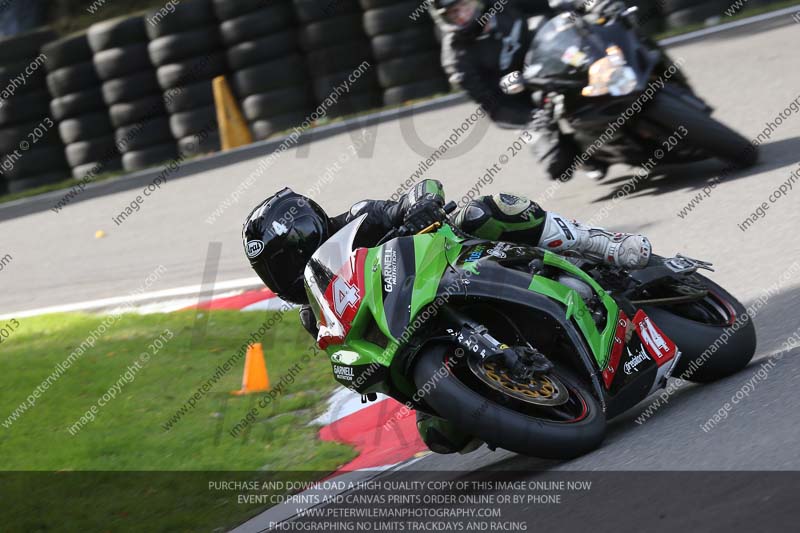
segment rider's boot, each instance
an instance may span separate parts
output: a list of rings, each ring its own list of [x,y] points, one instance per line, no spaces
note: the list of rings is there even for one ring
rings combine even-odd
[[[598,262],[602,262],[627,269],[636,269],[645,267],[648,263],[652,254],[652,247],[649,240],[644,236],[625,233],[611,233],[602,228],[590,227],[576,221],[570,221],[554,212],[548,212],[539,245],[563,255],[577,254],[584,258]]]

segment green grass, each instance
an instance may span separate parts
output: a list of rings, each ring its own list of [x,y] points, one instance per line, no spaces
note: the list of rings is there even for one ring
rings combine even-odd
[[[0,424],[0,455],[4,471],[207,471],[203,474],[61,474],[5,474],[0,481],[0,499],[20,496],[19,527],[4,530],[35,531],[43,513],[53,519],[67,510],[84,531],[95,530],[92,520],[106,519],[107,531],[118,531],[135,522],[137,531],[198,531],[213,523],[220,527],[231,526],[269,505],[235,505],[236,496],[207,489],[208,471],[247,471],[246,479],[255,471],[306,471],[310,480],[331,471],[356,456],[351,448],[317,439],[318,427],[307,425],[325,409],[325,401],[335,385],[324,353],[312,357],[281,396],[259,412],[251,431],[234,438],[228,432],[263,395],[236,397],[228,393],[240,387],[244,359],[240,360],[191,411],[168,431],[162,427],[201,385],[263,324],[267,314],[216,310],[209,316],[205,335],[193,341],[196,313],[189,311],[170,314],[124,315],[38,399],[37,403],[7,428]],[[81,314],[61,314],[19,320],[20,325],[0,347],[0,375],[5,376],[0,392],[0,422],[4,422],[19,404],[102,323],[105,317]],[[296,311],[290,311],[265,334],[264,344],[268,369],[273,385],[310,350],[312,341],[298,323]],[[168,329],[175,335],[108,404],[98,409],[96,418],[73,436],[67,429],[106,393],[158,336]],[[208,478],[232,480],[236,473]],[[124,519],[138,514],[143,514],[134,521]]]

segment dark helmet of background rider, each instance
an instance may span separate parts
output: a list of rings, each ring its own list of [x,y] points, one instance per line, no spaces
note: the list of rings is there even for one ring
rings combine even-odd
[[[245,251],[252,267],[269,289],[282,299],[297,304],[309,303],[304,286],[303,274],[306,264],[312,255],[329,236],[330,228],[330,220],[322,208],[312,200],[294,192],[289,188],[285,188],[263,202],[253,210],[246,220],[243,229],[243,239]]]
[[[484,3],[480,0],[434,0],[430,9],[432,17],[443,32],[448,33],[453,33],[462,38],[474,38],[481,34],[484,29],[480,19],[484,12],[485,8]],[[455,20],[450,16],[457,11],[457,6],[467,6],[468,4],[472,9],[471,17],[461,20]]]

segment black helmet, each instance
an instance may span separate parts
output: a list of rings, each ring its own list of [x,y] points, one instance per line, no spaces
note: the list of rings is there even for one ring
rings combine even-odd
[[[477,37],[484,30],[482,18],[484,11],[484,3],[480,0],[434,0],[432,4],[432,17],[442,30],[449,33],[453,33],[463,37],[468,36]],[[468,9],[472,8],[472,13],[466,13],[466,17],[460,16],[460,9]]]
[[[308,303],[304,286],[303,275],[306,264],[312,255],[329,236],[330,220],[322,208],[312,200],[294,192],[289,188],[285,188],[263,202],[253,210],[246,220],[243,229],[243,238],[245,251],[252,267],[270,290],[282,299],[297,304]]]

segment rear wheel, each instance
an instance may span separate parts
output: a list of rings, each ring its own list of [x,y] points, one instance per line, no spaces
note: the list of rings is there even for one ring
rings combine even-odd
[[[719,285],[699,274],[693,276],[709,290],[707,296],[692,302],[666,306],[642,306],[646,313],[680,349],[683,354],[672,375],[695,382],[711,382],[733,374],[746,367],[754,355],[756,347],[756,333],[752,318],[747,316],[745,307],[734,297]]]
[[[496,367],[485,368],[482,376],[471,371],[464,358],[456,355],[456,348],[448,344],[434,344],[418,357],[414,370],[414,382],[424,396],[424,400],[442,417],[466,434],[473,435],[491,446],[503,448],[520,454],[553,459],[570,459],[589,452],[598,447],[603,440],[605,429],[605,417],[599,404],[589,390],[567,370],[557,366],[551,372],[535,378],[536,383],[512,384],[503,370]]]

